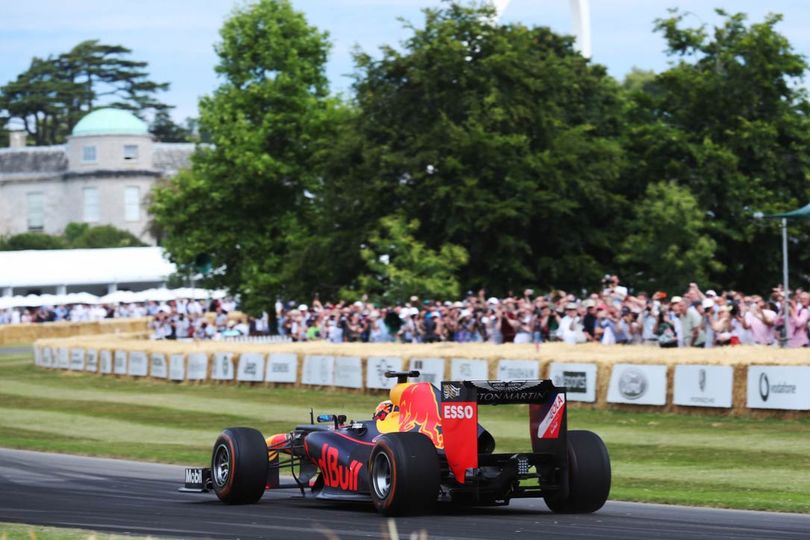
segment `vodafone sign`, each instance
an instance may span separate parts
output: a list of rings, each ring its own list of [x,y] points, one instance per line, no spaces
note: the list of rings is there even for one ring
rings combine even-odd
[[[747,380],[747,407],[762,409],[800,410],[810,410],[810,366],[749,366]]]

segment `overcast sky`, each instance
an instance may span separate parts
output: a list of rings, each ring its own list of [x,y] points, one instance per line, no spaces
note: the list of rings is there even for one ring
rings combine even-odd
[[[231,0],[0,0],[0,84],[6,83],[27,67],[32,56],[45,56],[65,51],[84,39],[99,39],[104,43],[121,44],[132,49],[134,59],[147,61],[154,80],[171,82],[171,90],[161,96],[164,101],[177,107],[172,115],[178,120],[196,115],[198,98],[216,87],[217,81],[213,71],[216,59],[213,49],[223,20],[238,2]],[[715,7],[748,13],[751,21],[761,21],[767,12],[782,13],[785,18],[778,28],[801,54],[810,55],[810,0],[590,0],[593,61],[606,65],[613,77],[621,78],[634,66],[659,71],[667,67],[663,39],[652,31],[653,19],[667,15],[667,8],[676,6],[693,14],[686,19],[692,25],[716,23]],[[293,5],[305,14],[311,24],[329,32],[333,46],[327,71],[334,91],[348,91],[349,80],[344,76],[352,71],[351,51],[355,45],[372,54],[383,44],[396,45],[408,35],[397,18],[401,17],[421,25],[421,8],[440,5],[440,0],[293,0]],[[512,0],[502,17],[501,22],[519,22],[532,26],[548,26],[560,33],[573,33],[569,0]]]

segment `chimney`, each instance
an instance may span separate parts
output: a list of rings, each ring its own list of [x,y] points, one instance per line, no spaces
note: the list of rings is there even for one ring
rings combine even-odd
[[[22,148],[26,146],[26,139],[27,133],[24,131],[9,131],[9,148]]]

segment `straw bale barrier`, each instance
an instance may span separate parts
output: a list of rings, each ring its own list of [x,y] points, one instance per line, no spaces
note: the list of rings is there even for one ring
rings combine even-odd
[[[91,322],[69,322],[65,321],[46,323],[35,323],[0,325],[0,345],[12,343],[30,343],[40,339],[120,333],[143,332],[147,330],[149,318],[134,318],[132,319],[107,319]]]
[[[710,411],[723,414],[802,416],[810,415],[810,349],[783,349],[753,346],[706,349],[662,349],[655,347],[547,344],[541,346],[443,343],[429,344],[382,344],[310,342],[298,343],[266,343],[215,341],[149,341],[144,333],[128,335],[86,335],[55,339],[39,339],[35,344],[37,365],[70,369],[65,360],[67,354],[82,370],[102,373],[100,357],[130,360],[127,367],[108,368],[111,375],[152,377],[187,383],[204,382],[275,385],[290,384],[374,392],[385,389],[382,369],[420,369],[431,382],[456,379],[552,378],[569,388],[569,401],[581,401],[587,407],[695,413]],[[701,394],[688,403],[675,397],[676,377],[683,381],[691,377],[692,394]],[[78,359],[87,352],[97,357],[93,362]],[[756,405],[757,391],[762,402]]]

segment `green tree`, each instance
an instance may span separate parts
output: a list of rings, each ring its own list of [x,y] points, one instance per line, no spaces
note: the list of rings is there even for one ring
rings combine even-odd
[[[158,110],[149,126],[149,132],[155,136],[160,142],[189,142],[193,141],[193,134],[191,130],[174,122],[167,110]]]
[[[109,225],[90,226],[86,223],[68,223],[62,235],[53,235],[37,232],[22,233],[4,238],[0,238],[0,251],[30,250],[96,248],[138,247],[147,245],[127,231],[121,230]]]
[[[603,265],[612,259],[611,226],[622,210],[623,195],[616,190],[623,157],[616,136],[621,125],[622,106],[618,87],[601,66],[589,62],[574,50],[571,38],[558,36],[546,28],[493,24],[494,9],[489,5],[461,5],[453,3],[425,11],[424,27],[409,26],[412,33],[401,49],[383,47],[381,59],[357,52],[355,135],[337,143],[344,153],[323,186],[333,194],[326,202],[349,211],[330,212],[332,230],[347,231],[346,237],[367,238],[368,223],[396,211],[421,223],[414,237],[432,250],[447,242],[466,247],[471,257],[458,275],[465,288],[485,286],[498,293],[530,283],[572,286],[598,279]]]
[[[28,232],[6,237],[0,237],[0,251],[40,250],[61,249],[65,249],[65,243],[63,238],[38,232]]]
[[[192,157],[192,170],[180,173],[165,186],[157,188],[151,208],[157,224],[165,232],[165,246],[178,264],[191,264],[199,253],[209,253],[214,266],[211,283],[241,294],[249,309],[267,309],[279,294],[288,294],[299,286],[298,276],[289,272],[297,266],[287,262],[295,258],[303,240],[312,236],[308,230],[313,203],[310,195],[319,181],[318,147],[330,126],[331,108],[324,68],[329,47],[326,35],[309,25],[302,14],[294,10],[288,0],[262,0],[237,8],[220,30],[222,41],[215,47],[220,60],[215,70],[224,82],[210,95],[200,101],[200,129],[209,135],[213,146],[200,148]]]
[[[709,282],[709,276],[715,275],[723,269],[722,264],[715,259],[716,243],[707,235],[708,225],[705,214],[700,208],[697,201],[688,188],[669,182],[661,182],[648,185],[643,197],[636,206],[629,227],[630,233],[621,243],[617,261],[629,271],[634,286],[651,290],[663,290],[673,292],[685,290],[689,282],[696,282],[706,286]]]
[[[169,84],[153,82],[146,71],[147,63],[130,59],[131,50],[123,46],[102,44],[97,40],[87,40],[78,44],[69,51],[43,59],[34,57],[29,68],[12,81],[0,87],[0,115],[19,122],[38,145],[61,144],[81,117],[100,105],[126,109],[141,115],[149,110],[160,111],[169,107],[157,99],[157,94],[168,89]]]
[[[679,61],[632,95],[625,146],[631,164],[623,178],[628,186],[638,186],[640,194],[648,182],[672,181],[689,188],[708,217],[708,232],[717,245],[716,258],[723,265],[711,271],[710,278],[717,283],[749,290],[764,289],[779,280],[778,258],[764,255],[778,252],[778,230],[750,219],[756,210],[767,212],[795,208],[810,198],[807,172],[810,168],[810,109],[801,79],[807,67],[806,61],[775,28],[782,16],[769,14],[762,23],[748,24],[745,15],[718,11],[725,21],[711,30],[706,27],[689,28],[684,25],[685,14],[674,10],[668,18],[656,21],[656,30],[665,36],[669,54]],[[806,249],[791,254],[799,269],[810,262]],[[795,231],[802,242],[810,239],[806,224]]]
[[[129,232],[114,227],[110,225],[103,225],[91,226],[85,223],[69,223],[66,227],[63,235],[67,248],[76,249],[108,248],[123,247],[139,247],[148,245],[139,240],[138,238]]]
[[[404,302],[413,295],[423,298],[450,299],[460,297],[461,288],[456,276],[458,269],[468,261],[468,255],[464,248],[448,243],[443,244],[439,250],[431,250],[413,237],[420,224],[415,220],[408,222],[401,216],[388,216],[381,219],[379,228],[370,235],[368,246],[361,249],[361,255],[369,271],[358,278],[359,291],[378,301],[390,304]],[[346,290],[343,295],[351,296],[353,291]]]

